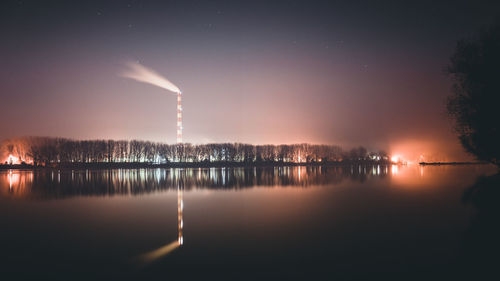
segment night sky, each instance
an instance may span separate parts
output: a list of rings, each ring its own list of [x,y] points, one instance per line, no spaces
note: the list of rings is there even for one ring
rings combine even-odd
[[[381,149],[413,159],[423,155],[428,160],[466,160],[445,113],[445,100],[451,90],[451,81],[443,72],[458,39],[475,34],[482,26],[494,22],[500,11],[500,3],[480,1],[415,1],[408,3],[401,1],[247,1],[80,1],[2,1],[0,5],[0,121],[0,139],[25,135],[56,136],[84,139],[140,139],[174,143],[176,136],[176,99],[174,94],[156,87],[121,77],[126,61],[137,61],[165,76],[183,91],[184,141],[194,143],[221,142],[270,143],[274,144],[303,142],[337,144],[344,146],[364,145],[371,150]]]

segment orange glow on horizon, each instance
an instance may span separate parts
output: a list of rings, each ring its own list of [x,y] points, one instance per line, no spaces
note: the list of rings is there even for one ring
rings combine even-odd
[[[401,160],[401,156],[399,155],[394,155],[391,157],[391,161],[395,163],[400,162]]]
[[[9,164],[20,164],[19,159],[20,158],[16,157],[11,154],[10,154],[5,162],[7,162]]]

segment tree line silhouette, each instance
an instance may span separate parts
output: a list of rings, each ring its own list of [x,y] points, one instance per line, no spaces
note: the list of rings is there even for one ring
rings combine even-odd
[[[278,162],[289,163],[351,162],[374,162],[381,163],[389,161],[387,154],[383,151],[369,153],[365,147],[359,147],[344,151],[340,146],[334,145],[293,144],[287,145],[255,145],[239,143],[222,143],[200,144],[194,145],[189,143],[175,144],[168,144],[148,141],[130,140],[77,140],[62,138],[38,137],[24,137],[2,141],[0,148],[1,154],[7,165],[13,159],[38,166],[43,166],[61,163],[145,163],[156,164],[179,163],[274,163]]]

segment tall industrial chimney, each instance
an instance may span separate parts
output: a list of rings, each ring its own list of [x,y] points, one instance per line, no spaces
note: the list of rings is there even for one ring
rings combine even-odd
[[[176,137],[178,145],[183,142],[182,133],[183,129],[182,124],[182,119],[181,90],[171,82],[164,77],[154,71],[143,66],[136,62],[130,62],[126,65],[128,65],[129,69],[121,74],[121,76],[132,79],[142,82],[146,83],[151,84],[177,94],[177,133]]]
[[[182,122],[182,114],[181,95],[182,93],[179,91],[177,94],[177,142],[178,144],[182,143],[182,129],[183,131]]]

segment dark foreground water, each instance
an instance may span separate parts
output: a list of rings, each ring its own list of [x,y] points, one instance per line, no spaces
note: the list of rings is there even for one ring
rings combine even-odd
[[[285,280],[380,279],[390,277],[425,280],[475,279],[479,277],[492,277],[498,264],[498,211],[499,194],[489,181],[496,172],[494,167],[481,165],[428,167],[413,166],[371,167],[293,167],[271,168],[184,169],[0,171],[0,279],[5,280],[116,280]]]

